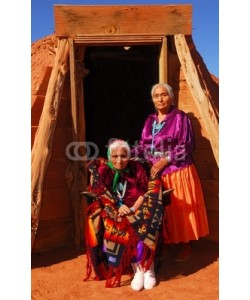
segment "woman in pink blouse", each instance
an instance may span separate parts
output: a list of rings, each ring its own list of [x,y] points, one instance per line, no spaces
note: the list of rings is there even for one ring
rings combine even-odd
[[[186,113],[174,107],[174,95],[171,87],[165,83],[158,83],[152,87],[151,94],[156,112],[148,116],[143,127],[140,143],[132,150],[132,156],[143,157],[152,164],[151,171],[151,177],[160,174],[164,189],[173,189],[171,196],[171,204],[165,207],[167,224],[168,240],[166,243],[171,243],[178,244],[177,251],[175,258],[178,261],[184,261],[190,258],[191,254],[191,247],[189,241],[196,240],[209,234],[209,230],[206,211],[201,183],[191,156],[191,154],[194,149],[194,139],[190,119]]]

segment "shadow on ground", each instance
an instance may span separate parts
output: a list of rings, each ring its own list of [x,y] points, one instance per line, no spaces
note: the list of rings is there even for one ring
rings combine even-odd
[[[178,262],[174,260],[174,254],[175,246],[168,246],[164,245],[161,252],[161,257],[158,265],[157,272],[158,277],[160,281],[168,280],[190,275],[208,266],[218,260],[219,256],[219,243],[205,240],[201,240],[197,241],[194,241],[191,243],[192,247],[192,254],[191,258],[187,261],[183,262]]]
[[[85,252],[84,250],[77,250],[73,247],[67,246],[68,247],[60,248],[55,250],[32,254],[31,259],[31,267],[32,269],[36,268],[47,267],[52,265],[55,264],[76,258],[86,253]]]
[[[204,239],[205,240],[201,240],[192,242],[192,256],[188,261],[184,262],[176,262],[174,259],[174,253],[175,247],[168,245],[164,245],[161,250],[160,259],[157,269],[157,276],[160,281],[170,280],[171,279],[189,275],[194,273],[218,260],[219,256],[219,247],[218,243],[209,241]],[[85,251],[83,250],[77,250],[72,247],[66,247],[64,248],[46,252],[33,254],[31,258],[31,267],[32,269],[51,266],[51,265],[76,258],[79,256],[84,255]]]

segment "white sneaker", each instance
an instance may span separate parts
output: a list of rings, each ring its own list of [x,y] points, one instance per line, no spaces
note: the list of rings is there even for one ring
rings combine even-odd
[[[156,281],[154,269],[154,264],[152,264],[149,270],[145,272],[144,273],[144,288],[147,289],[151,289],[156,285]]]
[[[136,291],[139,291],[143,289],[144,285],[144,273],[143,269],[139,266],[140,265],[134,264],[135,267],[134,268],[135,271],[133,280],[131,282],[131,288]]]

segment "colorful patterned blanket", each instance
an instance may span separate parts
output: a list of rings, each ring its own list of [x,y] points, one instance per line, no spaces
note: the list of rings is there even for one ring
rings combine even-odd
[[[104,161],[96,159],[89,163],[88,169],[91,173],[92,181],[88,188],[88,192],[95,196],[88,198],[87,223],[85,237],[87,249],[87,272],[85,280],[89,279],[93,270],[94,270],[96,280],[106,279],[106,287],[111,287],[120,286],[121,275],[130,269],[131,263],[131,259],[137,255],[137,247],[139,241],[143,242],[143,251],[141,263],[145,269],[149,268],[154,258],[155,253],[163,216],[163,209],[161,197],[161,183],[160,178],[149,179],[148,186],[148,190],[144,196],[144,201],[142,205],[136,212],[125,217],[119,217],[114,198],[102,181],[98,172],[98,166]]]

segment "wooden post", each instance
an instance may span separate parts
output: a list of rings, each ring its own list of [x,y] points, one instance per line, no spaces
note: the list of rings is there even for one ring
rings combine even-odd
[[[83,60],[85,51],[85,47],[81,45],[75,49],[76,73],[76,86],[78,106],[78,128],[79,130],[78,135],[79,141],[85,141],[85,115],[84,98],[83,79],[87,76],[89,71],[84,67]],[[86,197],[82,196],[80,198],[80,208],[81,210],[79,215],[80,219],[80,223],[81,231],[80,233],[83,240],[84,240],[84,234],[86,225],[87,209],[87,201]],[[80,192],[86,189],[88,184],[87,171],[87,167],[86,169],[87,161],[85,160],[80,161],[79,184]],[[84,157],[86,154],[86,150],[82,146],[79,150],[81,156]]]
[[[159,60],[159,82],[168,82],[168,54],[167,41],[167,37],[163,37],[162,39],[162,43],[161,48]]]
[[[177,53],[182,67],[183,72],[191,93],[196,104],[208,133],[211,145],[217,165],[219,164],[219,128],[217,114],[210,102],[209,98],[202,88],[201,84],[196,67],[193,60],[188,46],[184,34],[176,34],[174,36]]]
[[[73,126],[73,141],[81,143],[85,141],[85,117],[84,104],[83,83],[83,79],[88,73],[83,64],[83,60],[85,48],[81,46],[76,47],[74,39],[69,39],[70,55],[70,70],[71,92],[71,107]],[[80,192],[87,187],[87,181],[86,162],[83,158],[81,161],[77,160],[73,161],[73,166],[74,178],[72,192],[72,198],[74,210],[75,218],[75,245],[78,250],[81,246],[81,243],[83,239],[83,234],[85,227],[85,221],[84,217],[86,214],[86,201],[82,203],[82,197],[80,196]],[[82,146],[78,148],[78,153],[80,157],[84,158],[86,154],[86,149]]]
[[[67,39],[61,39],[58,43],[58,47],[53,68],[48,85],[42,112],[39,123],[32,150],[31,187],[31,215],[32,219],[31,244],[32,250],[39,224],[40,213],[42,200],[43,187],[47,169],[51,157],[54,135],[62,93],[64,82],[68,68],[68,57],[69,51]]]
[[[80,142],[79,137],[79,131],[78,124],[79,124],[78,117],[79,119],[78,112],[79,109],[77,100],[76,73],[75,50],[74,41],[71,37],[69,40],[70,68],[70,72],[71,94],[71,103],[72,123],[72,128],[73,142]],[[73,170],[74,176],[72,193],[73,199],[72,198],[73,203],[75,219],[75,245],[77,249],[80,249],[81,239],[80,213],[81,211],[80,203],[79,172],[79,161],[74,159],[73,164]]]

